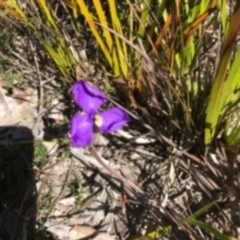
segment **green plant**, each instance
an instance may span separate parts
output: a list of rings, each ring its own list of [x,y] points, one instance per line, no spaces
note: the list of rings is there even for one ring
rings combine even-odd
[[[81,185],[78,190],[76,199],[75,204],[78,209],[81,209],[83,205],[83,202],[85,191],[84,189]]]
[[[47,240],[52,239],[52,237],[50,233],[48,232],[47,231],[46,227],[43,226],[45,225],[39,224],[36,228],[35,238],[36,240],[49,239]]]
[[[34,161],[38,168],[41,168],[46,165],[46,164],[48,160],[47,156],[48,154],[48,152],[46,148],[41,141],[36,141],[35,144]]]
[[[53,10],[49,7],[48,3],[44,0],[40,0],[33,4],[26,2],[24,10],[22,9],[21,4],[17,1],[13,0],[9,0],[8,3],[1,0],[0,2],[0,6],[4,8],[7,13],[12,16],[19,21],[25,26],[28,27],[39,42],[48,53],[51,58],[60,71],[62,73],[66,80],[71,78],[71,72],[76,64],[76,61],[73,54],[68,46],[69,40],[67,36],[62,32],[57,24],[57,20],[54,16]],[[44,29],[40,34],[39,28]]]
[[[7,62],[3,54],[1,54],[1,53],[5,53],[5,55],[8,53],[11,48],[11,44],[14,38],[13,30],[11,27],[11,25],[6,25],[6,23],[2,20],[4,19],[0,19],[0,30],[1,28],[0,36],[0,76],[3,80],[3,87],[4,87],[8,88],[13,86],[13,84],[16,84],[20,86],[24,84],[25,80],[22,75],[22,74],[19,73],[15,73],[11,71],[6,71],[5,67],[4,66],[6,63]]]
[[[41,205],[40,207],[40,211],[45,215],[48,216],[51,212],[53,209],[55,204],[54,203],[51,199],[44,199],[44,200]]]
[[[202,208],[200,209],[190,216],[182,219],[179,221],[184,224],[188,224],[197,226],[209,233],[213,235],[216,238],[214,239],[225,240],[229,240],[229,237],[219,232],[210,225],[196,219],[213,207],[216,203],[214,200],[213,202],[211,202]],[[149,233],[145,236],[152,238],[150,239],[155,239],[168,233],[171,232],[172,228],[171,226],[167,226],[162,229]],[[199,237],[195,236],[195,239],[202,239]],[[133,240],[140,240],[140,238],[137,238]]]
[[[5,21],[2,19],[0,19],[0,30],[1,28],[0,37],[0,48],[1,50],[5,50],[5,51],[10,48],[10,45],[12,41],[13,37],[13,35],[11,25],[6,25]]]
[[[51,194],[53,190],[53,186],[50,184],[49,184],[45,187],[47,187],[47,192],[48,194],[44,196],[42,196],[40,203],[38,207],[40,213],[45,217],[50,215],[55,205],[55,203],[53,199],[51,198]]]
[[[231,112],[229,115],[229,111],[233,111],[233,106],[237,107],[240,99],[239,92],[239,80],[240,74],[238,70],[239,63],[240,59],[240,52],[239,48],[236,54],[232,59],[232,53],[235,48],[236,44],[235,42],[240,29],[240,24],[235,23],[239,23],[240,17],[240,3],[237,2],[232,16],[230,20],[229,27],[226,29],[224,29],[225,39],[222,45],[222,51],[215,79],[211,91],[209,98],[209,102],[207,108],[206,124],[205,133],[205,144],[209,144],[212,140],[215,135],[219,122],[223,121],[226,117],[230,119],[234,116]],[[233,130],[230,130],[230,125],[233,122],[228,120],[225,129],[225,135],[227,144],[232,146],[238,144],[239,133],[240,129],[238,124],[233,126]],[[225,27],[227,21],[226,20],[222,23]]]
[[[68,187],[70,191],[70,194],[76,197],[75,205],[78,209],[82,209],[81,208],[83,204],[83,200],[85,192],[83,187],[82,187],[79,179],[76,175],[73,180],[68,184]]]
[[[21,74],[7,72],[6,74],[2,68],[2,72],[0,67],[0,76],[4,79],[4,83],[3,87],[8,88],[12,87],[15,83],[16,84],[19,86],[23,86],[26,81]]]

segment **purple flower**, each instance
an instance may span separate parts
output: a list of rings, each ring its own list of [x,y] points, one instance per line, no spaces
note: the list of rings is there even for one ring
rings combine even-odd
[[[110,133],[115,131],[119,129],[124,125],[130,121],[130,119],[126,112],[120,108],[114,107],[105,111],[98,113],[100,106],[105,103],[107,99],[103,92],[89,84],[83,80],[80,80],[75,83],[72,88],[73,96],[74,99],[77,104],[83,111],[82,113],[76,113],[73,117],[71,121],[71,142],[74,147],[83,147],[88,145],[92,142],[94,134],[93,130],[94,128],[94,124],[99,127],[100,131],[103,133]]]

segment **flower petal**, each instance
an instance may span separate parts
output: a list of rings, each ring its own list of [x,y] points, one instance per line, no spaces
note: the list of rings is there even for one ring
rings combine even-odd
[[[96,124],[99,128],[101,132],[106,133],[110,133],[115,131],[119,129],[124,125],[130,121],[130,119],[126,112],[120,108],[116,107],[113,108],[105,111],[104,111],[96,116],[96,120],[95,122]]]
[[[92,142],[93,138],[93,127],[94,121],[92,117],[86,114],[82,114],[76,113],[73,117],[71,121],[71,133],[70,131],[71,144],[75,147],[84,147],[88,145]]]
[[[85,81],[84,80],[80,80],[75,83],[72,88],[73,96],[73,97],[75,101],[78,105],[80,107],[87,113],[89,114],[92,113],[96,113],[99,107],[106,101],[106,97],[103,92],[93,86],[89,84]]]

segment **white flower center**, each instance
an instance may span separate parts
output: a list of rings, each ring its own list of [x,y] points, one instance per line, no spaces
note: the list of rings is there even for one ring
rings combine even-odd
[[[95,118],[95,122],[96,126],[101,127],[103,123],[103,119],[98,115],[97,114],[93,117]]]

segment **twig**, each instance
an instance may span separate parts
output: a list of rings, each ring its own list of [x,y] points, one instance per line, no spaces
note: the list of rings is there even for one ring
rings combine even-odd
[[[110,167],[106,164],[104,162],[100,157],[96,151],[93,145],[91,145],[88,147],[89,151],[93,157],[97,160],[99,164],[115,177],[115,178],[119,180],[125,185],[133,189],[138,193],[145,194],[145,192],[139,187],[136,184],[129,180],[124,177]]]
[[[36,120],[34,124],[36,128],[37,131],[36,134],[39,135],[39,131],[40,131],[39,127],[40,119],[41,121],[42,111],[43,107],[42,107],[44,96],[42,84],[42,78],[38,61],[36,53],[36,51],[34,51],[34,47],[33,47],[31,42],[30,41],[30,46],[33,53],[34,62],[37,72],[37,76],[39,84],[38,93],[39,100],[38,109],[38,115]]]
[[[115,177],[115,178],[119,180],[125,185],[133,189],[138,193],[146,195],[146,193],[139,187],[134,183],[124,177],[115,171],[110,167],[106,164],[104,162],[98,154],[95,149],[93,145],[90,145],[88,148],[92,156],[97,160],[99,164]],[[148,203],[153,206],[158,207],[161,212],[167,216],[176,224],[180,227],[181,227],[184,232],[188,235],[189,239],[194,240],[195,240],[195,238],[189,230],[176,218],[174,216],[171,212],[164,209],[160,206],[158,204],[156,200],[154,200],[148,199]]]

